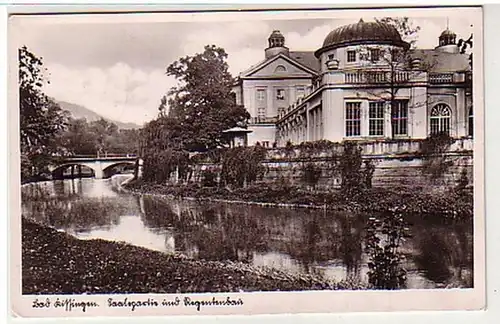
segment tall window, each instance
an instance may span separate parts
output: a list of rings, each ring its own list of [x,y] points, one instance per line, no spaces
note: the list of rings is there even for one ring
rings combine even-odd
[[[258,113],[257,117],[260,119],[261,118],[265,118],[266,116],[266,109],[264,108],[258,108]]]
[[[347,51],[347,62],[356,62],[356,51],[350,50],[351,51]]]
[[[370,58],[372,62],[378,62],[380,59],[380,50],[378,49],[370,49]]]
[[[279,100],[285,100],[285,90],[283,89],[277,89],[276,94],[276,99]]]
[[[407,135],[408,115],[408,101],[404,100],[395,102],[391,116],[392,114],[392,131],[393,135]]]
[[[469,108],[468,117],[468,135],[472,137],[474,132],[474,124],[473,111],[473,107],[471,107]]]
[[[346,105],[346,136],[350,137],[353,136],[360,136],[361,124],[361,102],[347,102]]]
[[[296,97],[299,98],[304,96],[305,94],[305,88],[303,87],[297,87],[296,90]]]
[[[369,102],[369,136],[384,136],[384,102]]]
[[[257,99],[259,102],[263,102],[265,99],[265,91],[267,90],[262,89],[258,89],[257,92]]]
[[[450,128],[451,110],[447,105],[443,104],[438,104],[432,108],[431,112],[430,121],[430,133],[435,134],[444,133],[449,134]]]

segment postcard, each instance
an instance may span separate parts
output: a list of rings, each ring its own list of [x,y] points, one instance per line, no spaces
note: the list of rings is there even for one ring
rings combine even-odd
[[[433,8],[219,10],[137,13],[10,14],[9,23],[10,220],[11,310],[18,317],[58,317],[275,314],[434,310],[477,310],[485,308],[484,159],[482,9],[478,7]]]

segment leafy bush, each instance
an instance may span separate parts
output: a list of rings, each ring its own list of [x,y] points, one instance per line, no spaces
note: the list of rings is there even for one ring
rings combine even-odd
[[[321,168],[316,165],[313,163],[307,163],[303,165],[303,180],[305,183],[313,188],[316,186],[321,176],[322,172]]]
[[[264,175],[265,170],[262,164],[266,156],[266,149],[260,146],[256,146],[252,147],[238,147],[226,150],[222,159],[222,167],[221,178],[224,184],[239,187],[243,187],[255,181]]]
[[[205,187],[213,187],[217,186],[217,180],[216,182],[217,177],[217,173],[211,170],[204,170],[202,174],[202,186]]]
[[[451,145],[455,141],[446,133],[438,133],[430,136],[423,141],[421,147],[421,154],[423,159],[422,168],[422,172],[433,180],[437,180],[443,177],[447,170],[453,165],[453,161],[449,157],[447,153]]]
[[[381,219],[374,217],[370,218],[367,225],[366,236],[366,251],[369,257],[368,265],[369,269],[368,276],[370,284],[377,289],[401,289],[406,287],[406,272],[402,265],[403,259],[400,249],[402,241],[409,235],[407,225],[403,218],[403,214],[396,211],[384,214]]]

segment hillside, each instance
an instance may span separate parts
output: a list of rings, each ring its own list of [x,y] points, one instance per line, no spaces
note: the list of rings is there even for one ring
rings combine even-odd
[[[105,118],[93,111],[83,106],[63,101],[57,101],[62,109],[70,112],[73,118],[86,118],[88,122],[98,120],[101,118],[107,119],[106,120],[115,124],[121,129],[137,129],[142,127],[134,123],[125,123],[114,120],[108,119],[110,118]]]

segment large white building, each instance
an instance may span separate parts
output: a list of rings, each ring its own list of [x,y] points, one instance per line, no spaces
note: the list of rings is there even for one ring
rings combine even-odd
[[[269,46],[265,50],[265,59],[240,74],[234,86],[237,102],[244,105],[252,117],[248,126],[253,132],[249,134],[248,143],[252,145],[258,142],[265,146],[293,144],[324,139],[337,143],[347,139],[380,140],[395,138],[426,138],[430,133],[446,132],[455,137],[472,136],[472,117],[471,69],[468,55],[460,54],[455,33],[447,29],[436,39],[437,46],[433,49],[409,49],[409,44],[403,41],[398,31],[389,24],[361,21],[357,23],[340,27],[327,34],[323,46],[314,52],[292,52],[285,45],[285,39],[279,31],[273,31],[268,40]]]

